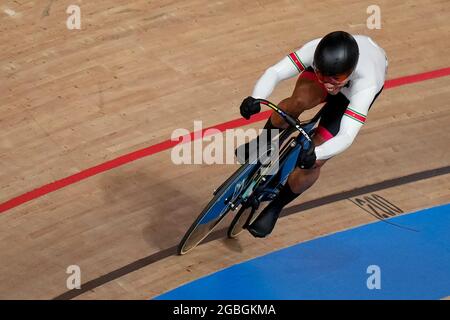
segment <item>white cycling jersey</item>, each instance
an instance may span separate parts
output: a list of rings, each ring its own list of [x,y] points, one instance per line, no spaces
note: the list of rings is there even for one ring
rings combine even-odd
[[[340,92],[345,95],[350,102],[341,120],[339,131],[334,137],[325,142],[321,145],[316,147],[315,151],[318,160],[328,159],[342,152],[350,146],[354,140],[362,126],[365,123],[369,108],[376,95],[382,88],[384,84],[388,63],[386,56],[385,51],[380,47],[369,37],[360,35],[353,35],[358,45],[360,53],[358,63],[354,71],[350,76],[348,86],[342,88]],[[296,51],[293,52],[276,64],[267,69],[263,75],[257,82],[253,91],[252,96],[255,98],[267,99],[271,94],[278,83],[283,80],[296,76],[312,65],[315,50],[321,38],[310,41]]]

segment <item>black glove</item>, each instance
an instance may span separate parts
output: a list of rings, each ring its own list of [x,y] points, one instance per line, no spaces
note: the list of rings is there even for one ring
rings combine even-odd
[[[308,150],[302,150],[299,157],[297,161],[297,166],[302,169],[310,169],[314,166],[316,161],[315,146],[313,142],[311,140],[310,146]]]
[[[251,116],[260,112],[261,111],[261,107],[259,103],[253,97],[249,96],[250,97],[245,98],[242,103],[240,107],[240,112],[243,117],[248,120]]]

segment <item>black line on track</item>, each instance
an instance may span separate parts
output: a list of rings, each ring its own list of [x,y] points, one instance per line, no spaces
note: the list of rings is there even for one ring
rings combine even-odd
[[[446,166],[429,170],[423,171],[400,177],[391,179],[377,183],[334,194],[293,206],[283,210],[282,217],[320,206],[377,191],[405,184],[419,181],[450,173],[450,166]],[[82,284],[81,289],[76,289],[70,290],[54,298],[54,300],[65,300],[72,299],[112,281],[142,268],[169,257],[177,254],[177,247],[173,246],[133,262],[118,269],[112,271],[106,274]],[[225,237],[227,232],[227,228],[223,228],[212,233],[203,243],[207,243]]]

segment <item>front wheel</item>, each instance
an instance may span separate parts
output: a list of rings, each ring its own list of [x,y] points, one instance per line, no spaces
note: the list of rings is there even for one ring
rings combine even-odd
[[[222,220],[231,209],[231,204],[240,194],[243,190],[247,178],[252,175],[254,171],[258,168],[258,165],[250,164],[244,164],[216,191],[214,196],[185,234],[178,247],[178,254],[183,255],[194,248],[213,231],[213,230]]]

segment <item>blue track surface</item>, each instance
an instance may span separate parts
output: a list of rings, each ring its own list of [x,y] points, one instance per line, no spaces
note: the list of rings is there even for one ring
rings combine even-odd
[[[429,209],[393,218],[388,220],[400,225],[418,230],[414,232],[379,222],[356,228],[295,245],[231,267],[180,287],[158,297],[157,299],[439,299],[450,295],[450,204]],[[381,289],[368,290],[366,281],[371,275],[366,272],[369,265],[378,265],[381,271]]]

